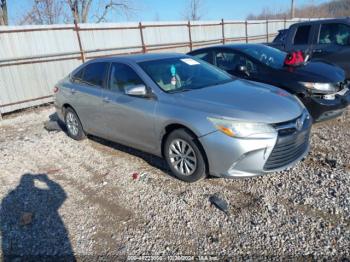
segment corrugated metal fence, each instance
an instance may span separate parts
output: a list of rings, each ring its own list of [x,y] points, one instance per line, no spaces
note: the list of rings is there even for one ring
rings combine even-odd
[[[94,58],[113,55],[164,51],[185,52],[199,47],[222,43],[243,42],[270,42],[280,29],[287,28],[292,24],[301,20],[295,19],[293,20],[242,21],[195,21],[130,23],[96,24],[55,25],[45,26],[14,26],[0,27],[0,115],[12,111],[46,103],[52,101],[52,90],[56,82],[65,76],[84,61]]]

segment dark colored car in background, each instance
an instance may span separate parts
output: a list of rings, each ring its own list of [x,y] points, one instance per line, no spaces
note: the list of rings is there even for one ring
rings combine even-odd
[[[189,53],[191,55],[201,59],[216,66],[232,75],[243,78],[276,86],[281,88],[295,95],[302,101],[309,111],[315,122],[329,119],[341,115],[350,102],[350,93],[348,89],[348,83],[345,79],[345,74],[343,70],[335,65],[319,61],[309,62],[297,67],[285,66],[284,62],[287,55],[286,53],[277,49],[261,44],[238,44],[236,45],[224,45],[205,48],[196,50]]]
[[[289,52],[300,50],[311,54],[311,59],[314,60],[321,59],[336,64],[341,67],[346,71],[346,78],[350,80],[350,18],[345,18],[341,19],[327,19],[297,23],[290,26],[289,29],[281,30],[272,43],[268,44],[269,45],[284,51]]]

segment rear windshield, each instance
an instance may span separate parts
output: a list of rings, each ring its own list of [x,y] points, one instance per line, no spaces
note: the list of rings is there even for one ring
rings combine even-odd
[[[225,83],[234,80],[231,76],[225,72],[199,59],[186,57],[179,57],[177,58],[172,58],[149,61],[138,63],[141,67],[163,91],[171,93],[192,90],[206,87]]]
[[[252,46],[248,46],[242,50],[241,51],[250,56],[258,60],[264,64],[270,67],[278,69],[282,68],[284,66],[284,62],[287,55],[286,53],[275,48],[263,45],[256,45]]]

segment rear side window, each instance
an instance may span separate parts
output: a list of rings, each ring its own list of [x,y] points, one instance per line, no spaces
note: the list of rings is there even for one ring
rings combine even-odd
[[[113,63],[111,67],[110,83],[109,86],[110,90],[113,91],[124,92],[125,88],[131,87],[144,84],[140,77],[137,74],[133,69],[128,66],[124,64],[118,63]]]
[[[327,24],[323,24],[321,27],[319,39],[319,44],[331,44],[344,45],[348,45],[349,41],[350,33],[350,28],[349,26],[345,24],[334,23],[331,23]]]
[[[108,63],[102,62],[95,62],[97,63],[92,63],[87,65],[85,68],[82,81],[86,84],[94,86],[98,86],[102,87],[103,85],[106,74],[108,67]]]
[[[304,25],[306,26],[302,26],[298,27],[297,31],[295,35],[293,43],[295,44],[293,45],[303,45],[308,44],[309,37],[311,29],[311,25]]]

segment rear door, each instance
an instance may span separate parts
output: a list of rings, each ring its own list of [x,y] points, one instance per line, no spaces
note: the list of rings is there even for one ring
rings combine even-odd
[[[159,142],[156,139],[154,125],[154,113],[157,101],[156,99],[125,95],[125,88],[140,85],[145,85],[143,81],[131,66],[123,63],[115,63],[117,62],[111,64],[108,80],[108,88],[103,91],[103,104],[102,108],[107,138],[119,142],[144,150],[151,150],[155,149]]]
[[[109,64],[105,62],[94,62],[88,64],[73,76],[69,88],[70,98],[70,102],[78,115],[85,131],[92,134],[99,135],[103,135],[103,121],[101,109],[102,101],[102,89],[105,87],[108,66]]]
[[[336,64],[340,66],[347,71],[347,78],[350,78],[350,47],[349,43],[350,37],[350,25],[343,23],[330,22],[320,24],[317,30],[316,44],[313,49],[313,58],[318,58],[323,59]]]

